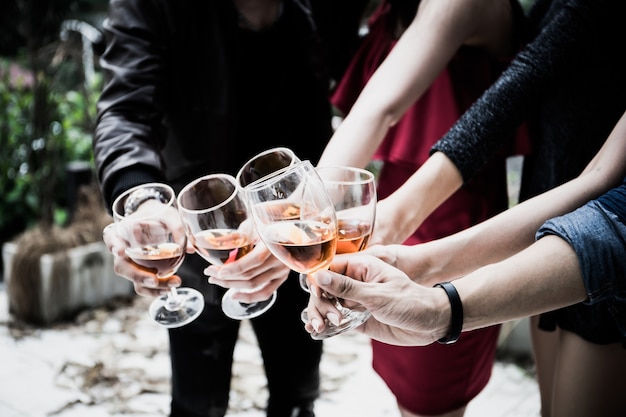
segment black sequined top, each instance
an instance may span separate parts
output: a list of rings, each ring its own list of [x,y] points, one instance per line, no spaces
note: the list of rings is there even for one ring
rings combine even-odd
[[[626,108],[626,66],[624,56],[626,49],[625,0],[537,0],[529,12],[530,40],[500,77],[433,148],[431,152],[442,151],[458,166],[465,181],[469,181],[496,152],[515,128],[527,121],[533,146],[532,155],[526,158],[520,198],[525,199],[554,187],[578,175],[599,149]]]

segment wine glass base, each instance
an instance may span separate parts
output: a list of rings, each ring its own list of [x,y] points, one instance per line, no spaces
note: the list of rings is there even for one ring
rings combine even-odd
[[[277,296],[276,292],[272,293],[272,295],[269,299],[253,303],[245,303],[232,299],[231,296],[236,290],[231,289],[222,297],[222,309],[225,315],[235,320],[252,319],[262,314],[270,308],[272,307],[276,300]]]
[[[150,318],[160,325],[166,328],[175,328],[180,327],[189,323],[198,317],[203,310],[204,306],[204,297],[199,291],[189,288],[177,288],[176,291],[179,302],[177,308],[173,308],[170,304],[171,293],[160,296],[152,302],[149,308],[149,314]]]
[[[311,338],[315,340],[322,340],[344,333],[361,325],[371,317],[371,313],[363,307],[355,307],[348,309],[344,307],[340,308],[343,318],[337,326],[326,319],[325,329],[318,333],[314,332],[310,334]],[[304,323],[309,323],[307,311],[305,308],[301,314],[301,318]]]

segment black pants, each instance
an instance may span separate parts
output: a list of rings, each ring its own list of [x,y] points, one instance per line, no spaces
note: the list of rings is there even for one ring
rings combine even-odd
[[[228,407],[234,346],[237,340],[240,322],[226,317],[221,310],[221,298],[226,289],[207,283],[207,278],[202,272],[207,265],[206,261],[195,255],[188,257],[178,273],[183,279],[183,286],[191,286],[200,290],[205,294],[205,309],[197,319],[188,325],[169,331],[172,369],[172,392],[171,417],[224,417]],[[313,340],[305,330],[299,316],[308,299],[308,294],[300,288],[297,274],[293,273],[279,289],[276,302],[268,311],[251,321],[260,347],[268,383],[269,397],[267,417],[312,416],[312,404],[319,395],[320,379],[319,366],[322,353],[322,342]]]

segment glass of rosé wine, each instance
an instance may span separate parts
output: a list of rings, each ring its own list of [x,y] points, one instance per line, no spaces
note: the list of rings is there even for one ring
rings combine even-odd
[[[333,203],[337,217],[338,227],[338,237],[335,254],[343,254],[359,252],[366,248],[373,230],[376,213],[377,196],[375,176],[369,170],[347,166],[317,166],[316,170],[323,182],[325,189]],[[344,305],[340,310],[343,318],[339,325],[327,325],[323,331],[311,335],[316,339],[322,339],[336,335],[356,327],[363,323],[371,316],[370,312],[361,305],[357,304],[348,308]],[[307,279],[311,279],[311,276],[301,275],[301,286],[308,289]],[[308,316],[306,310],[302,313],[302,320],[308,323]]]
[[[332,261],[337,250],[339,233],[339,226],[336,208],[336,201],[331,197],[323,180],[309,161],[303,161],[277,171],[247,186],[244,190],[245,195],[260,238],[272,253],[291,269],[314,280],[315,272],[328,267]],[[337,326],[329,322],[323,332],[312,334],[312,338],[320,340],[339,334],[359,326],[371,316],[363,307],[354,311],[342,305],[339,299],[327,296],[341,312],[343,319]],[[357,250],[365,243],[374,224],[369,209],[363,209],[367,216],[356,207],[352,215],[345,217],[344,229],[353,228],[353,241],[359,241]],[[344,191],[341,197],[347,200],[361,198],[356,190]],[[343,244],[347,247],[355,246],[347,240]],[[305,309],[302,313],[302,319],[308,321]],[[351,209],[345,208],[342,210],[351,213]],[[368,188],[365,192],[376,192]],[[375,195],[370,195],[369,199],[375,199]]]
[[[116,233],[126,243],[125,254],[136,267],[154,273],[158,280],[166,280],[177,272],[184,259],[186,252],[187,238],[182,221],[178,212],[175,192],[169,185],[160,183],[147,183],[132,188],[119,195],[113,203],[112,208]],[[201,293],[194,289],[181,287],[171,287],[167,293],[153,300],[149,308],[149,316],[157,323],[167,328],[173,328],[182,326],[197,318],[204,308],[204,299]]]
[[[216,265],[223,265],[239,259],[249,253],[256,245],[257,235],[252,222],[248,217],[246,205],[235,177],[227,174],[211,174],[196,179],[185,186],[178,195],[178,207],[190,242],[200,256],[210,263]],[[255,292],[260,288],[242,289],[230,288],[222,298],[222,310],[228,317],[239,320],[257,317],[269,309],[276,301],[276,291],[272,293],[271,297],[260,302],[246,303],[232,299],[237,292]]]
[[[375,177],[373,173],[365,169],[347,166],[319,166],[315,169],[324,182],[326,189],[334,203],[338,219],[338,240],[336,254],[352,253],[360,251],[366,248],[372,233],[376,212],[377,195]],[[308,291],[307,276],[301,273],[300,282],[302,288]]]

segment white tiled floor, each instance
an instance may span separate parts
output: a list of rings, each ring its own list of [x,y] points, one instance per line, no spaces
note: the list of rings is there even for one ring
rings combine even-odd
[[[169,364],[166,333],[148,320],[145,314],[145,299],[137,299],[134,305],[109,311],[98,310],[82,315],[80,324],[65,325],[46,330],[30,329],[26,331],[14,328],[8,315],[6,295],[0,282],[0,417],[103,417],[107,416],[142,417],[161,417],[167,415],[169,396]],[[326,341],[322,365],[323,393],[316,407],[317,417],[348,416],[371,417],[398,417],[393,397],[370,365],[371,356],[368,340],[361,334],[353,332]],[[539,395],[534,379],[516,365],[496,362],[490,384],[468,407],[465,417],[539,417]],[[265,417],[261,409],[266,397],[261,361],[249,326],[244,326],[235,354],[231,417]]]

